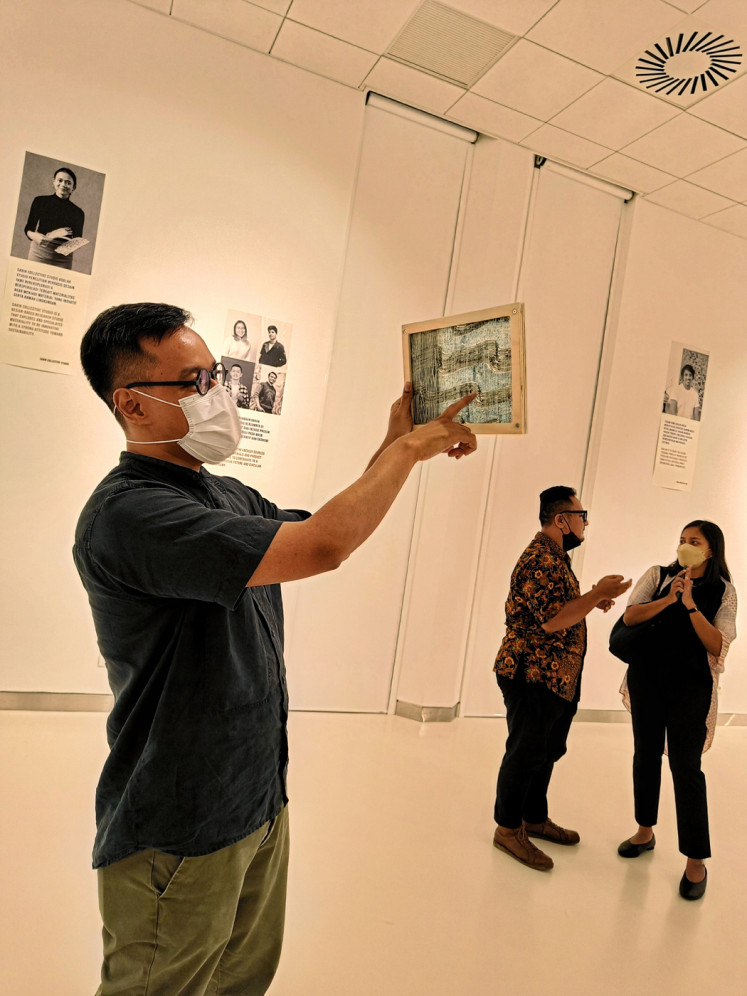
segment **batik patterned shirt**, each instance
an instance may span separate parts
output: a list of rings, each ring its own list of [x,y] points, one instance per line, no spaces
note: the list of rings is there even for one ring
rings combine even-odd
[[[586,624],[584,620],[568,628],[548,633],[541,625],[555,617],[564,605],[580,596],[579,584],[571,568],[569,557],[556,542],[540,531],[518,560],[512,574],[506,608],[506,632],[494,666],[497,675],[545,684],[550,691],[571,702],[576,695],[586,647]]]

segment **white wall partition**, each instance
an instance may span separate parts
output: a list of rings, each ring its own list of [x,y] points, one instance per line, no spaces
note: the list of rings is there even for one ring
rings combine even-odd
[[[520,278],[518,297],[526,303],[528,410],[529,431],[525,436],[502,439],[497,446],[489,493],[467,652],[461,711],[463,715],[488,715],[500,712],[502,704],[491,668],[504,631],[504,607],[510,575],[517,558],[538,529],[538,495],[542,489],[558,483],[580,488],[585,464],[615,249],[623,202],[621,198],[543,169],[540,173]]]
[[[713,520],[725,530],[727,558],[743,601],[747,574],[747,539],[743,511],[747,482],[747,461],[744,444],[747,428],[744,391],[747,351],[744,316],[747,312],[747,244],[740,239],[645,202],[636,203],[624,277],[610,320],[614,344],[605,408],[593,459],[596,465],[590,503],[592,514],[582,573],[585,587],[610,570],[637,578],[653,563],[671,563],[683,524],[700,517]],[[653,486],[652,472],[671,341],[683,342],[710,352],[694,484],[691,492],[680,492]],[[618,689],[625,667],[606,650],[611,619],[596,612],[590,620],[590,640],[581,706],[597,708],[620,708]],[[736,623],[739,635],[727,659],[720,702],[722,712],[747,712],[747,625],[741,612]]]
[[[410,705],[450,709],[458,700],[487,496],[495,439],[481,434],[476,453],[454,465],[454,461],[444,458],[428,462],[422,472],[397,656],[397,678],[391,702],[411,713]],[[529,200],[534,171],[532,154],[503,142],[481,139],[476,146],[464,218],[457,247],[446,311],[453,314],[515,301],[517,280],[526,231]]]
[[[464,178],[472,145],[420,123],[368,105],[329,382],[319,453],[314,506],[336,493],[360,475],[385,432],[390,404],[403,388],[401,324],[443,315]],[[288,656],[294,708],[369,711],[387,711],[412,528],[418,473],[417,467],[386,519],[369,542],[333,574],[300,583],[295,614],[289,633]]]

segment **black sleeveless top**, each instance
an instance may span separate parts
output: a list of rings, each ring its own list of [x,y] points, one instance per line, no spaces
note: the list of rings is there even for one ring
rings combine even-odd
[[[710,676],[707,652],[694,629],[687,608],[679,600],[656,616],[651,629],[650,647],[646,657],[646,664],[670,668],[685,674],[697,674]],[[725,591],[725,584],[722,580],[707,582],[703,579],[693,579],[693,600],[704,617],[712,624],[721,605]],[[671,581],[682,569],[677,565],[659,568],[659,583],[652,602],[668,596]]]

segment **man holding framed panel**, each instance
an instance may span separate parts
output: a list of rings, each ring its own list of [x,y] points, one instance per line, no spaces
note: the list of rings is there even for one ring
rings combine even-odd
[[[582,543],[589,516],[571,487],[555,486],[540,493],[540,530],[520,557],[513,572],[506,607],[506,632],[494,666],[506,708],[508,739],[497,782],[494,845],[527,866],[541,871],[553,868],[553,861],[528,838],[533,837],[569,846],[580,842],[579,833],[556,825],[548,816],[547,794],[554,764],[565,754],[568,732],[577,708],[586,643],[585,617],[596,607],[607,612],[632,583],[621,575],[606,576],[582,595],[567,553]]]
[[[392,407],[387,434],[362,477],[316,512],[283,510],[237,480],[210,475],[202,464],[222,462],[235,451],[242,431],[236,405],[216,379],[218,365],[183,309],[163,304],[129,304],[108,309],[96,318],[81,342],[81,362],[91,384],[124,429],[127,444],[118,466],[99,484],[80,515],[73,554],[91,606],[99,644],[115,699],[107,725],[110,752],[97,789],[94,864],[98,872],[104,943],[101,994],[147,992],[153,996],[215,992],[264,994],[276,971],[283,936],[288,854],[288,823],[286,786],[288,698],[283,657],[283,616],[280,583],[335,570],[378,526],[415,464],[443,452],[458,459],[476,449],[475,435],[454,419],[473,397],[462,398],[426,426],[412,429],[410,385]]]

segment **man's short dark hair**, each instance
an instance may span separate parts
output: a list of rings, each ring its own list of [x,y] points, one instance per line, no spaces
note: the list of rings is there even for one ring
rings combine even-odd
[[[558,512],[567,511],[571,506],[571,500],[576,494],[575,488],[565,486],[553,486],[543,491],[540,495],[540,503],[539,518],[542,526],[551,524]]]
[[[53,179],[56,179],[56,177],[59,173],[64,172],[70,175],[73,181],[74,189],[78,188],[77,187],[77,179],[76,175],[73,170],[68,167],[60,167],[55,171],[53,175]]]
[[[278,331],[278,330],[276,326],[274,325],[269,325],[267,328],[268,334],[270,331],[274,331],[277,335]]]
[[[176,306],[154,303],[138,303],[114,306],[99,314],[83,336],[80,352],[82,367],[94,391],[111,409],[113,405],[112,393],[126,382],[145,378],[139,376],[138,371],[148,365],[149,355],[143,347],[143,339],[159,344],[161,340],[192,320],[192,316],[185,310]]]
[[[685,364],[681,370],[681,376],[683,376],[685,371],[690,371],[692,377],[695,378],[695,371],[693,366],[689,364]]]

